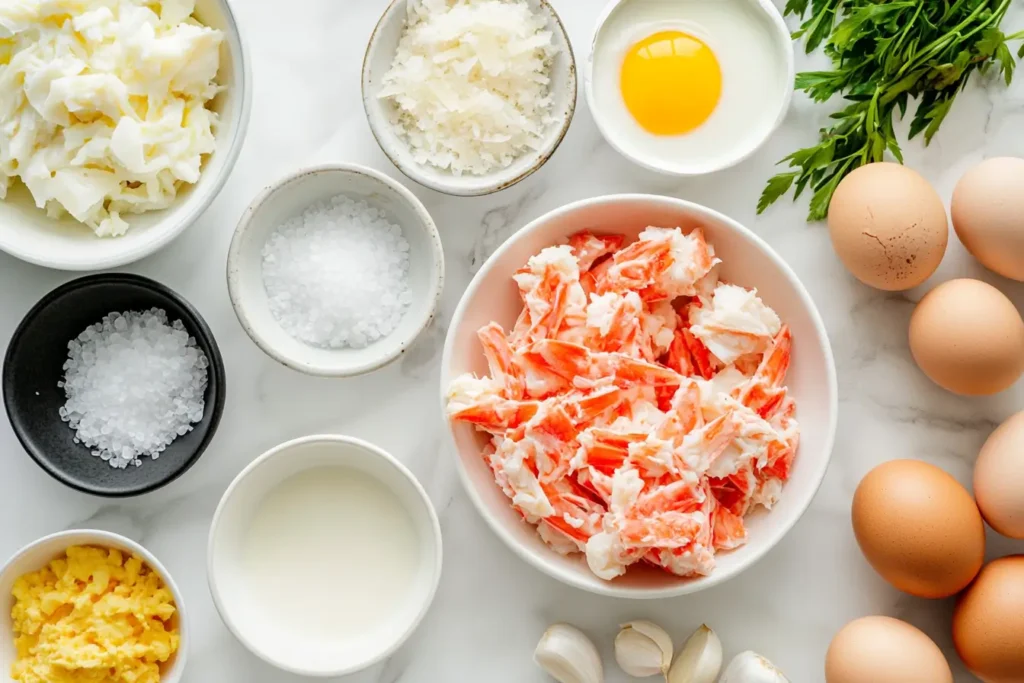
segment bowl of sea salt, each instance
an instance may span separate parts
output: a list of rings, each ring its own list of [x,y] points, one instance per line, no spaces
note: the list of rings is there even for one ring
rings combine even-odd
[[[198,311],[184,298],[161,283],[134,274],[108,273],[88,276],[65,283],[47,294],[27,313],[13,335],[5,356],[2,378],[4,404],[16,437],[36,463],[52,476],[70,487],[95,495],[115,497],[145,494],[173,481],[193,465],[211,442],[220,420],[226,396],[226,382],[222,359],[214,335]]]
[[[354,164],[331,164],[301,170],[264,189],[240,218],[228,253],[227,272],[229,295],[238,318],[247,335],[270,357],[287,366],[307,374],[334,377],[354,376],[375,370],[398,358],[430,323],[436,313],[443,287],[444,273],[443,253],[437,228],[423,205],[408,189],[382,173]]]

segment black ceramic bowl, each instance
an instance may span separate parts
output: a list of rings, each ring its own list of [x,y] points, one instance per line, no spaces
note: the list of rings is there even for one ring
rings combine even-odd
[[[222,415],[226,390],[223,360],[211,330],[195,308],[173,290],[148,278],[127,274],[98,274],[70,281],[49,293],[27,313],[12,337],[3,363],[2,384],[4,404],[14,432],[30,456],[48,473],[66,485],[91,494],[116,498],[146,493],[167,484],[188,470],[199,458],[212,439]],[[63,365],[68,356],[68,342],[111,312],[140,311],[155,307],[165,310],[170,321],[180,320],[209,360],[204,416],[193,430],[175,440],[157,459],[143,458],[141,466],[116,469],[90,453],[90,448],[74,442],[74,431],[57,414],[66,401],[64,390],[57,385],[63,378]]]

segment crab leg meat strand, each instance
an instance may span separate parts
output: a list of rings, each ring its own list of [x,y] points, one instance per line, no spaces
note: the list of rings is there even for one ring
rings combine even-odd
[[[554,511],[551,515],[547,516],[544,521],[567,536],[583,544],[598,531],[598,522],[604,514],[602,506],[585,495],[585,491],[567,479],[559,482],[541,485]]]
[[[695,361],[690,351],[690,347],[685,335],[689,332],[680,323],[675,332],[664,362],[666,366],[674,370],[683,376],[689,377],[698,373]]]
[[[704,379],[711,379],[716,372],[714,360],[710,352],[704,344],[700,340],[696,338],[688,328],[683,328],[682,333],[683,341],[689,353],[693,366],[697,373]]]
[[[642,441],[646,438],[644,434],[632,433],[621,433],[606,429],[592,427],[582,432],[579,437],[580,449],[574,462],[578,469],[588,465],[609,476],[622,466],[628,456],[630,445]]]
[[[683,379],[678,373],[657,364],[639,360],[623,354],[615,353],[592,352],[584,346],[558,340],[544,339],[535,343],[523,355],[531,363],[548,370],[570,381],[580,378],[592,380],[613,377],[616,385],[624,388],[637,384],[653,386],[678,385]]]
[[[591,424],[603,416],[616,412],[627,398],[627,392],[613,385],[598,388],[589,394],[582,394],[570,396],[566,400],[566,407],[576,425],[585,427]]]
[[[584,230],[570,236],[568,241],[577,259],[581,273],[589,271],[596,261],[619,250],[624,242],[624,235],[596,235]]]
[[[493,379],[497,380],[504,386],[506,398],[520,400],[524,397],[526,386],[523,372],[516,362],[514,353],[500,325],[494,321],[478,330],[478,336]]]
[[[685,435],[681,446],[676,452],[681,461],[681,467],[703,474],[733,441],[739,433],[739,428],[730,411],[723,414],[699,428]]]
[[[715,509],[712,516],[713,524],[713,547],[717,550],[730,550],[741,546],[747,541],[747,534],[745,526],[741,517],[731,512],[728,508],[718,505]]]
[[[587,329],[586,344],[590,349],[598,351],[623,351],[627,349],[636,349],[641,331],[641,316],[643,312],[643,303],[633,291],[623,295],[611,293],[600,295],[591,295],[587,313]]]
[[[746,385],[740,388],[738,399],[767,420],[781,406],[786,396],[786,391],[782,384],[789,368],[792,345],[792,337],[788,326],[783,325],[754,375]]]
[[[530,327],[526,337],[530,341],[556,337],[564,326],[580,326],[585,319],[586,296],[579,284],[579,270],[574,256],[568,246],[546,248],[529,260],[527,266],[519,270],[513,277],[518,286],[525,306],[529,311]]]
[[[636,241],[615,254],[603,277],[598,281],[598,291],[602,293],[610,291],[622,293],[632,290],[640,292],[643,299],[650,300],[643,294],[652,288],[659,278],[671,265],[671,244],[666,240],[659,241]]]
[[[486,431],[499,434],[516,427],[531,419],[537,412],[540,405],[539,401],[519,401],[493,396],[475,405],[458,410],[450,414],[451,419],[471,423]]]

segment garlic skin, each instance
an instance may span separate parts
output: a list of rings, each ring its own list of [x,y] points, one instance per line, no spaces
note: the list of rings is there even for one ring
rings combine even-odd
[[[746,651],[737,655],[730,661],[718,683],[790,683],[789,679],[768,660],[762,656],[752,651]]]
[[[720,640],[713,630],[706,625],[701,625],[686,641],[679,655],[672,665],[667,677],[668,683],[714,683],[721,669],[723,660],[722,646]]]
[[[552,625],[544,632],[534,652],[534,662],[559,683],[603,683],[604,679],[602,663],[597,649],[591,640],[578,629],[568,624],[558,623]]]
[[[614,642],[615,658],[622,670],[631,676],[641,678],[661,674],[666,676],[672,663],[673,647],[671,638],[663,628],[649,621],[639,620],[623,624]]]

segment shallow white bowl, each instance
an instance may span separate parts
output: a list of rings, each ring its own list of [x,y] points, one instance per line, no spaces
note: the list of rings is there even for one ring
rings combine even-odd
[[[442,542],[438,519],[426,493],[411,473],[395,458],[376,446],[358,439],[336,435],[313,435],[286,442],[264,453],[241,472],[227,489],[216,510],[210,531],[208,553],[208,578],[215,605],[226,625],[245,647],[265,661],[283,670],[302,675],[322,677],[346,675],[368,668],[394,653],[412,633],[425,615],[433,599],[440,578],[442,559]],[[352,468],[372,476],[392,491],[405,506],[416,527],[421,545],[421,562],[417,570],[413,598],[383,626],[366,632],[358,641],[337,643],[328,648],[314,644],[298,644],[283,631],[288,625],[270,623],[259,607],[260,596],[250,592],[243,577],[241,544],[255,510],[270,491],[290,477],[311,468],[331,465]],[[369,558],[357,558],[353,561],[373,561]]]
[[[406,188],[382,173],[354,164],[331,164],[303,169],[264,189],[247,208],[239,222],[230,246],[227,264],[227,277],[230,299],[240,322],[248,335],[269,356],[292,368],[311,375],[342,377],[362,374],[383,366],[399,357],[429,324],[437,310],[444,283],[444,256],[437,228],[422,203]],[[383,211],[389,220],[400,225],[410,246],[410,265],[409,282],[413,300],[397,328],[389,335],[361,349],[330,349],[314,347],[291,337],[276,320],[270,310],[262,276],[262,249],[270,234],[287,220],[317,201],[332,198],[340,193],[364,202]]]
[[[618,11],[628,12],[627,6],[632,0],[610,0],[598,18],[590,43],[588,55],[583,67],[584,88],[589,109],[604,139],[623,156],[638,165],[653,171],[677,177],[689,177],[703,175],[732,167],[750,157],[771,137],[783,122],[792,98],[795,75],[795,58],[792,38],[782,16],[771,0],[739,0],[750,5],[754,11],[761,14],[777,48],[775,57],[781,64],[783,77],[779,85],[782,97],[772,124],[764,129],[763,134],[750,140],[749,144],[737,146],[730,150],[730,154],[713,159],[692,158],[676,159],[671,163],[635,152],[621,130],[617,130],[603,110],[597,105],[593,85],[593,70],[596,46],[602,37],[602,31],[611,16]],[[679,2],[682,7],[687,2]]]
[[[551,90],[553,97],[553,115],[557,122],[550,127],[540,150],[520,157],[508,167],[485,175],[455,175],[449,172],[417,163],[405,143],[390,125],[386,109],[388,103],[378,98],[383,77],[390,68],[406,21],[408,0],[393,0],[380,19],[370,39],[364,58],[362,70],[362,99],[371,130],[385,155],[407,176],[420,184],[440,192],[457,196],[476,196],[496,192],[516,184],[543,166],[554,153],[568,130],[575,111],[577,92],[576,62],[568,35],[560,19],[548,0],[527,0],[535,10],[547,15],[553,43],[559,49],[551,69]]]
[[[224,185],[240,152],[249,121],[251,94],[251,76],[243,39],[228,0],[196,0],[196,15],[203,23],[224,32],[218,81],[226,88],[213,102],[212,108],[220,114],[220,124],[215,133],[217,150],[204,161],[200,180],[196,185],[182,189],[169,209],[124,217],[131,227],[125,235],[114,238],[101,238],[69,216],[59,220],[49,219],[43,210],[37,208],[28,191],[20,185],[9,193],[7,200],[0,201],[0,249],[24,261],[51,268],[73,271],[108,269],[138,260],[159,250],[188,228],[210,204]]]
[[[11,591],[16,580],[24,574],[39,570],[49,562],[63,555],[69,547],[77,545],[89,545],[115,548],[139,556],[155,571],[159,574],[171,592],[176,606],[180,641],[178,650],[161,671],[161,683],[178,683],[182,678],[186,663],[190,636],[186,609],[181,592],[169,573],[154,555],[134,541],[118,534],[97,530],[69,530],[48,535],[21,548],[0,570],[0,657],[0,681],[13,681],[10,677],[11,666],[16,659],[13,630],[10,615],[14,602]]]
[[[808,507],[824,476],[831,455],[837,418],[837,384],[833,359],[825,328],[812,300],[791,269],[763,240],[730,218],[699,205],[679,199],[648,195],[612,195],[575,202],[536,219],[504,243],[487,261],[472,280],[451,321],[442,359],[441,401],[451,380],[464,372],[488,373],[475,331],[492,320],[510,330],[522,307],[511,275],[544,247],[563,243],[570,234],[585,228],[598,233],[621,233],[633,238],[647,226],[681,227],[685,232],[700,225],[722,261],[721,277],[737,284],[754,288],[792,329],[794,344],[787,384],[797,403],[797,418],[801,426],[801,440],[790,481],[786,484],[780,501],[771,512],[760,509],[747,518],[749,542],[738,550],[717,554],[717,569],[708,577],[683,579],[654,568],[632,567],[624,576],[609,582],[593,576],[581,554],[566,558],[547,546],[513,509],[481,455],[487,438],[467,423],[450,424],[461,479],[477,509],[499,537],[528,563],[562,582],[598,594],[632,598],[659,598],[695,592],[715,585],[747,569],[778,543]]]

